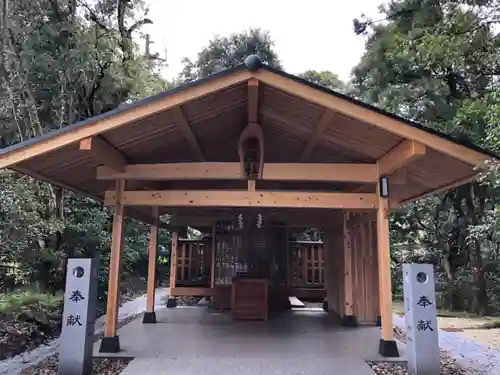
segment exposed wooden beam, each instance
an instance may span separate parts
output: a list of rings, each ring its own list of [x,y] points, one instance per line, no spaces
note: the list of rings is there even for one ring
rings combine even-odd
[[[387,176],[389,176],[389,185],[402,185],[406,184],[407,178],[407,172],[402,169],[418,158],[424,156],[426,152],[426,146],[418,142],[409,140],[404,140],[380,158],[377,162],[378,177]],[[359,193],[372,191],[377,187],[372,185],[367,184],[354,189],[353,192]],[[377,177],[376,184],[378,184],[378,179]]]
[[[196,138],[181,106],[177,106],[172,109],[173,112],[177,121],[177,123],[184,135],[189,144],[191,149],[194,154],[200,161],[204,161],[205,158],[198,141]]]
[[[44,153],[56,150],[86,138],[94,136],[110,130],[118,128],[124,125],[174,107],[246,81],[251,78],[253,73],[246,70],[241,70],[230,74],[221,76],[215,79],[200,82],[182,90],[174,91],[138,106],[131,106],[130,109],[109,113],[97,120],[89,120],[87,124],[76,127],[69,126],[63,130],[38,142],[21,144],[6,150],[0,156],[0,169],[10,166]]]
[[[126,158],[116,149],[99,136],[92,137],[86,138],[80,141],[79,149],[90,154],[95,161],[99,163],[108,167],[117,172],[123,172],[127,163]]]
[[[323,113],[314,131],[310,137],[300,157],[300,161],[306,161],[310,156],[315,146],[319,139],[333,119],[335,115],[335,112],[327,108]]]
[[[106,167],[97,167],[97,180],[114,180],[118,179],[131,180],[153,180],[157,181],[166,180],[236,180],[243,179],[239,163],[232,163],[207,162],[203,163],[144,164],[126,165],[124,172],[118,173]],[[319,164],[297,163],[266,163],[263,172],[262,180],[289,181],[339,181],[343,182],[374,183],[378,181],[377,164],[339,164],[331,163]]]
[[[127,165],[124,172],[118,173],[106,167],[97,167],[97,179],[102,180],[114,180],[118,178],[128,180],[154,180],[158,181],[165,180],[196,180],[200,179],[213,180],[223,180],[242,179],[239,163],[204,162],[202,163],[182,163],[160,164],[145,164]]]
[[[253,78],[248,80],[248,94],[247,109],[248,123],[258,122],[258,114],[259,108],[258,110],[259,94],[259,81]]]
[[[199,207],[266,207],[289,208],[326,208],[371,210],[377,208],[377,194],[332,193],[267,191],[250,192],[246,191],[223,191],[211,190],[205,191],[187,190],[175,191],[166,191],[128,191],[124,192],[122,201],[124,205],[143,206]],[[114,203],[116,191],[107,191],[105,195],[105,203],[110,204]]]
[[[253,72],[253,76],[263,83],[283,91],[291,95],[296,96],[311,102],[333,110],[377,127],[403,138],[417,141],[431,148],[444,153],[464,162],[475,166],[484,164],[485,161],[493,158],[486,154],[456,143],[406,122],[358,104],[348,99],[319,90],[291,79],[263,69]]]
[[[388,152],[377,161],[379,176],[386,176],[391,174],[397,170],[406,166],[416,159],[425,155],[426,151],[426,147],[421,143],[410,140],[404,140]]]
[[[256,190],[256,181],[254,180],[248,180],[248,191],[251,192],[255,192]]]

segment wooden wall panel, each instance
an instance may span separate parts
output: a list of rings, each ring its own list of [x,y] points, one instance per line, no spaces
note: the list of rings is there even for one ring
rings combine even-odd
[[[337,227],[335,228],[325,228],[324,233],[325,248],[324,253],[324,261],[325,266],[324,273],[326,293],[328,303],[329,311],[333,312],[339,316],[343,316],[344,298],[344,274],[343,251],[344,242],[343,235],[343,231],[342,227]]]
[[[375,323],[379,314],[378,290],[377,253],[376,228],[376,222],[372,217],[365,215],[354,216],[355,220],[350,221],[350,228],[353,258],[353,288],[354,312],[360,324],[371,324]]]

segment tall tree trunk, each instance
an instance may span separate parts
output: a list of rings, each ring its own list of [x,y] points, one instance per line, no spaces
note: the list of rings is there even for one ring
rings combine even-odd
[[[463,302],[457,287],[456,282],[456,276],[457,268],[453,262],[452,259],[451,253],[447,252],[448,253],[443,253],[442,258],[443,266],[445,270],[446,280],[446,285],[445,304],[447,309],[454,311],[462,311],[464,307]]]
[[[470,308],[471,312],[475,313],[482,316],[489,314],[489,306],[487,292],[487,286],[485,274],[483,261],[481,251],[481,247],[479,241],[475,241],[473,249],[474,253],[472,258],[471,256],[471,263],[472,273],[473,279],[474,291],[471,309]]]
[[[489,311],[488,297],[487,296],[486,280],[481,249],[481,245],[480,241],[476,239],[468,247],[469,259],[471,267],[474,289],[472,303],[469,311],[482,315],[487,315]],[[467,204],[467,217],[469,225],[478,225],[484,210],[485,190],[480,188],[476,189],[473,183],[464,186],[466,206]]]

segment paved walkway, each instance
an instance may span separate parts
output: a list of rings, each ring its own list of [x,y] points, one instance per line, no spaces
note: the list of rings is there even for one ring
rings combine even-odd
[[[120,340],[123,351],[117,356],[131,356],[135,358],[127,368],[123,371],[121,375],[161,375],[244,374],[251,375],[264,374],[269,375],[276,374],[285,375],[289,374],[314,375],[328,374],[373,375],[374,373],[366,363],[364,359],[375,359],[381,330],[376,327],[343,328],[334,323],[327,313],[321,312],[313,312],[302,309],[272,318],[267,322],[249,322],[235,321],[228,315],[209,311],[205,308],[192,307],[190,308],[162,309],[157,311],[158,324],[142,324],[140,319],[130,323],[119,330]],[[97,342],[94,355],[99,356]]]

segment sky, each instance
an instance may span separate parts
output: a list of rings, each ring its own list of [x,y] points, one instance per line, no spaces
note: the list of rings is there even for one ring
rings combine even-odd
[[[199,51],[216,35],[225,36],[254,27],[269,31],[271,38],[275,43],[275,49],[286,72],[296,74],[308,70],[329,70],[339,75],[344,81],[348,80],[352,69],[358,62],[364,50],[365,37],[354,35],[352,21],[363,13],[376,19],[381,0],[351,0],[347,1],[335,0],[256,0],[248,1],[222,0],[216,1],[190,0],[148,0],[150,12],[147,17],[153,20],[153,25],[146,25],[141,31],[149,33],[154,44],[150,49],[154,52],[159,52],[162,57],[167,56],[168,67],[163,72],[167,79],[173,79],[182,69],[181,58],[186,57],[195,59]]]

